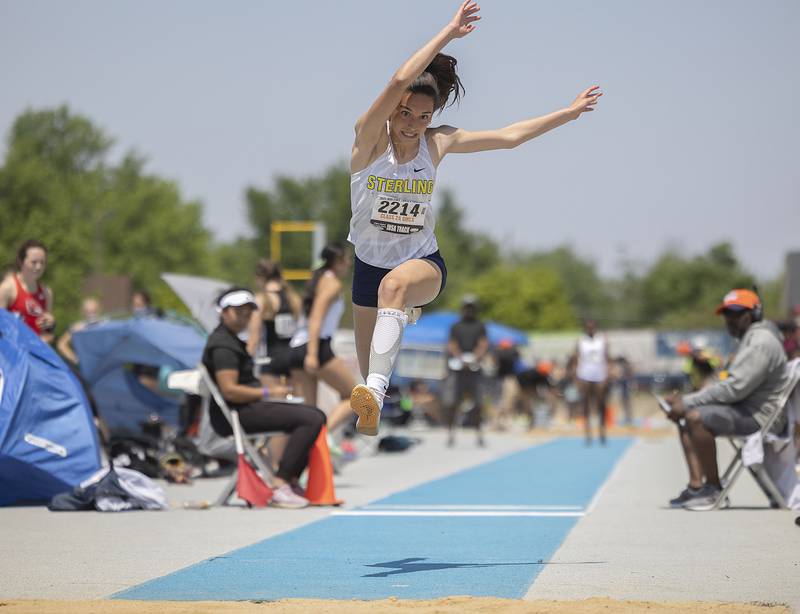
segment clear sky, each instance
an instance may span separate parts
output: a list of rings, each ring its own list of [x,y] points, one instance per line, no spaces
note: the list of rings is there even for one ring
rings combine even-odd
[[[453,188],[470,228],[488,232],[507,246],[542,250],[566,243],[597,262],[603,274],[615,274],[622,255],[648,264],[668,245],[696,255],[718,240],[731,240],[746,266],[763,277],[779,274],[787,250],[800,248],[800,118],[800,2],[796,0],[560,0],[536,1],[486,0],[477,31],[446,48],[458,58],[467,97],[435,121],[473,129],[498,127],[568,105],[583,87],[599,83],[605,92],[597,111],[515,150],[448,157],[439,168],[438,185]],[[82,1],[0,0],[0,128],[5,132],[20,111],[66,103],[116,137],[120,152],[132,148],[149,158],[149,172],[177,180],[185,197],[203,201],[206,224],[222,240],[249,233],[242,194],[246,186],[270,187],[275,175],[310,176],[349,156],[354,124],[402,61],[442,27],[456,10],[457,2],[440,0],[244,1]]]

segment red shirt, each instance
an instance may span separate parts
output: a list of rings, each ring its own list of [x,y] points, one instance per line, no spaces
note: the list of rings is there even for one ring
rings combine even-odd
[[[16,300],[9,306],[9,311],[19,313],[26,324],[38,334],[42,332],[37,323],[37,319],[47,310],[47,303],[46,294],[44,289],[37,281],[37,290],[33,293],[28,292],[19,279],[16,273],[13,277],[16,285],[17,293]]]

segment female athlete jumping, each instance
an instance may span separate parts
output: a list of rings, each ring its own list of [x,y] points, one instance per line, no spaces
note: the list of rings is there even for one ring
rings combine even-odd
[[[456,58],[439,53],[451,40],[464,37],[474,30],[480,8],[476,2],[465,0],[451,21],[433,38],[400,67],[366,113],[357,120],[351,156],[351,198],[352,214],[349,239],[355,246],[354,276],[352,293],[357,356],[366,385],[357,385],[351,393],[351,407],[358,415],[357,431],[370,435],[377,434],[380,411],[407,319],[406,309],[425,305],[435,299],[445,286],[447,271],[434,234],[435,221],[431,201],[438,165],[447,154],[512,148],[592,111],[601,93],[596,85],[585,90],[568,107],[541,117],[522,121],[500,129],[472,132],[450,126],[429,127],[434,113],[458,100],[464,89],[456,72]]]

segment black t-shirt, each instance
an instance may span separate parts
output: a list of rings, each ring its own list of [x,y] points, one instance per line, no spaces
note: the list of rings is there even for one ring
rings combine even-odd
[[[549,386],[553,385],[548,376],[540,372],[535,367],[533,368],[525,369],[517,374],[517,379],[521,388],[526,389],[535,388],[539,386]]]
[[[479,320],[464,320],[462,319],[454,324],[451,328],[450,333],[450,339],[455,341],[462,352],[473,352],[481,339],[487,336],[486,330],[484,324]]]
[[[237,384],[259,388],[261,385],[254,373],[254,366],[253,359],[247,351],[245,343],[221,323],[209,336],[203,352],[202,363],[216,384],[216,371],[233,369],[238,372]],[[231,433],[231,428],[212,396],[209,407],[209,416],[212,427],[219,433],[227,435]],[[230,403],[230,407],[240,407],[241,405]]]
[[[515,373],[514,367],[519,359],[519,353],[516,348],[512,347],[507,348],[500,348],[495,352],[495,356],[497,364],[497,376],[501,378],[512,375]]]

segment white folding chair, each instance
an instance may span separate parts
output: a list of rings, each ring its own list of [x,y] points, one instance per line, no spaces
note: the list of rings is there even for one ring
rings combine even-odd
[[[168,376],[167,383],[168,387],[200,396],[203,400],[201,421],[208,419],[210,399],[214,400],[232,429],[236,428],[232,415],[232,411],[213,380],[204,365],[200,363],[196,369],[179,371],[175,371]],[[283,434],[279,431],[270,431],[254,433],[241,433],[245,456],[250,460],[267,483],[271,484],[274,474],[263,455],[259,453],[258,448],[267,449],[264,445],[274,435]],[[235,469],[224,489],[212,505],[221,506],[226,505],[235,493],[239,469]],[[201,453],[208,454],[207,448],[198,445]],[[234,441],[232,436],[221,439],[227,443]]]
[[[763,463],[746,466],[743,457],[744,446],[750,436],[729,437],[728,440],[735,450],[734,456],[721,477],[722,491],[711,509],[719,509],[744,468],[747,468],[760,488],[772,505],[782,509],[787,509],[787,503],[775,483],[766,470]],[[778,408],[770,417],[758,432],[763,445],[769,445],[770,430],[779,417],[787,411],[787,405],[800,379],[800,365],[797,361],[793,361],[787,365],[787,381],[779,397]]]

